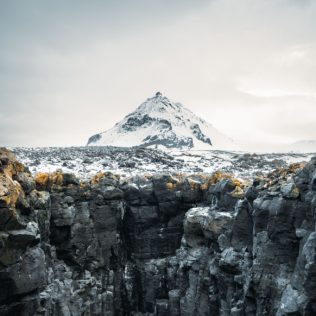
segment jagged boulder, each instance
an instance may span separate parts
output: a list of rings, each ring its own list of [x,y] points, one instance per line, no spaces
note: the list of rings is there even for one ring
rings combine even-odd
[[[192,247],[196,246],[200,244],[207,244],[210,242],[216,242],[218,237],[224,232],[229,229],[232,224],[233,220],[233,214],[226,212],[219,212],[208,207],[201,207],[197,208],[193,208],[188,211],[185,216],[184,225],[184,235],[187,242]]]

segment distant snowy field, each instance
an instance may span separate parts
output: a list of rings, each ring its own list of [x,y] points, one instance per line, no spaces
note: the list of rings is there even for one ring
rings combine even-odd
[[[99,171],[108,171],[126,177],[138,174],[169,173],[211,173],[218,170],[234,174],[236,177],[245,178],[258,174],[266,173],[276,168],[285,166],[292,163],[309,161],[316,153],[289,153],[283,154],[277,153],[261,154],[253,154],[242,152],[216,151],[183,151],[175,150],[166,152],[152,149],[136,147],[129,148],[111,147],[49,147],[47,148],[11,148],[19,160],[27,166],[32,174],[39,172],[51,172],[60,169],[64,172],[69,173],[73,173],[83,179],[87,179],[91,177]]]

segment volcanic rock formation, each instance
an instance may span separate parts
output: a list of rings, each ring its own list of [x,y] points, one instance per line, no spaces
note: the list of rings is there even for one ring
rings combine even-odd
[[[316,158],[304,166],[296,165],[276,170],[264,178],[256,179],[249,185],[217,171],[212,175],[159,174],[152,176],[136,176],[124,180],[111,173],[98,173],[88,182],[82,182],[71,174],[57,173],[39,173],[33,178],[8,150],[0,149],[0,315],[186,315],[316,315],[316,309]]]

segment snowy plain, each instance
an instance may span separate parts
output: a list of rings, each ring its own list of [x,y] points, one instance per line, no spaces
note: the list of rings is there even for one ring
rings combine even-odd
[[[253,153],[213,150],[215,151],[158,150],[139,147],[124,148],[120,147],[104,147],[93,146],[91,147],[58,147],[36,148],[11,148],[21,162],[27,166],[32,174],[39,172],[52,172],[58,170],[68,173],[73,173],[81,179],[89,179],[99,171],[110,172],[126,177],[143,174],[170,173],[183,173],[187,174],[198,173],[202,173],[209,174],[219,170],[220,171],[230,173],[236,177],[247,178],[266,173],[280,167],[284,167],[292,163],[303,162],[308,162],[316,153]]]

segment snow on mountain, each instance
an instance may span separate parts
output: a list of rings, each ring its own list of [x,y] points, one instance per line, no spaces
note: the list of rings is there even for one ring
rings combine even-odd
[[[91,136],[88,141],[87,145],[91,146],[106,146],[108,145],[122,147],[141,146],[163,149],[192,149],[196,150],[225,149],[229,150],[238,149],[234,141],[221,133],[210,124],[197,116],[181,104],[172,102],[158,91],[155,96],[148,99],[143,103],[133,112],[128,115],[111,129],[101,133]]]

